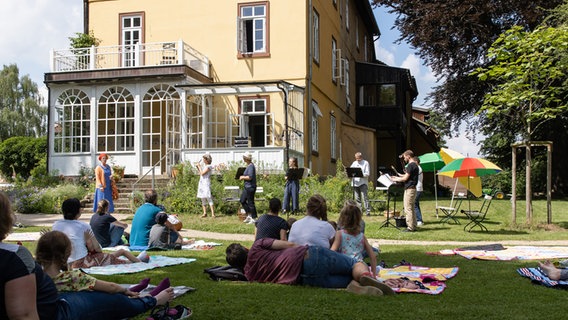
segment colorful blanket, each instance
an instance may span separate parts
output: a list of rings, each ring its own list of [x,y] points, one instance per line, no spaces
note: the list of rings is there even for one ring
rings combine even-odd
[[[90,274],[109,275],[116,274],[120,274],[135,273],[160,267],[182,264],[190,263],[196,261],[196,259],[190,258],[178,258],[156,255],[150,257],[150,261],[147,263],[142,262],[127,264],[100,266],[82,269],[85,273]]]
[[[543,285],[549,287],[568,289],[568,281],[558,280],[559,281],[552,280],[546,275],[542,272],[540,268],[520,268],[516,270],[521,276],[529,278],[534,283]]]
[[[195,288],[186,286],[171,286],[174,290],[174,298],[176,298],[188,292],[191,292],[196,290]],[[157,286],[149,284],[148,287],[140,292],[141,295],[150,294],[150,292]],[[128,289],[129,288],[135,285],[136,284],[121,284],[121,286]]]
[[[445,281],[456,276],[459,269],[458,267],[444,268],[435,268],[416,266],[403,265],[393,268],[385,268],[377,267],[377,278],[381,280],[394,279],[405,277],[412,281],[417,280],[423,283],[425,289],[392,288],[397,293],[408,292],[436,295],[442,293],[446,287]]]
[[[474,259],[498,261],[525,260],[544,260],[564,258],[568,258],[568,247],[546,247],[524,246],[513,246],[509,247],[504,247],[504,250],[465,250],[461,249],[447,250],[441,250],[435,254],[448,255],[459,255],[468,259]]]

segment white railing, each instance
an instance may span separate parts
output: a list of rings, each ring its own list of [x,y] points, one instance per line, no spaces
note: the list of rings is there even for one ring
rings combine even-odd
[[[186,65],[206,76],[209,77],[209,59],[205,56],[181,40],[178,41],[136,44],[134,45],[102,46],[77,49],[70,49],[52,50],[50,54],[50,68],[51,72],[68,72],[90,70],[97,70],[170,65]]]

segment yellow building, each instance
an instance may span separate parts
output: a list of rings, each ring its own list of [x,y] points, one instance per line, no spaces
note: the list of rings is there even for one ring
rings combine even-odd
[[[410,144],[411,103],[417,94],[413,79],[407,70],[388,67],[376,62],[373,43],[380,33],[369,2],[364,0],[274,0],[270,1],[140,0],[85,0],[85,32],[91,31],[101,43],[90,48],[55,50],[51,52],[51,70],[44,76],[49,92],[49,137],[48,166],[66,175],[77,175],[81,166],[94,166],[98,153],[107,152],[117,164],[125,165],[127,174],[143,175],[153,168],[164,175],[179,161],[196,161],[205,152],[211,153],[215,163],[240,161],[244,151],[250,151],[261,170],[283,170],[289,156],[298,156],[300,164],[321,175],[335,174],[338,159],[349,165],[356,151],[361,151],[370,162],[378,165],[386,150],[393,156]],[[387,101],[400,119],[380,122],[396,126],[385,128],[375,123],[381,101]],[[384,82],[382,73],[393,74],[388,83]]]

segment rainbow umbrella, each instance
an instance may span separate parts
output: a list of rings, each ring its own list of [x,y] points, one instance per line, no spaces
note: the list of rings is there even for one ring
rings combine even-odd
[[[493,163],[487,160],[480,158],[467,157],[454,160],[439,170],[438,174],[446,176],[453,178],[466,177],[479,177],[487,175],[499,173],[503,170]],[[471,210],[471,206],[469,209]],[[469,178],[468,181],[469,184]]]

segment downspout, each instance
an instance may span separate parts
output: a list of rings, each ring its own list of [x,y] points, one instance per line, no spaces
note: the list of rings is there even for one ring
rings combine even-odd
[[[312,0],[308,0],[308,8],[307,12],[308,16],[308,40],[307,46],[308,50],[307,71],[306,87],[307,89],[306,101],[307,107],[307,126],[308,130],[306,132],[308,139],[308,143],[306,155],[307,155],[306,160],[307,167],[311,169],[312,167],[311,159],[312,157],[311,149],[312,143],[311,124],[312,115],[313,111],[311,107],[312,93],[311,95],[312,77],[312,58],[312,47],[311,45],[313,40],[312,15],[313,10],[312,5]],[[306,149],[306,145],[304,148]]]
[[[83,10],[84,28],[83,33],[85,34],[89,34],[89,0],[83,0]]]
[[[285,121],[284,125],[285,135],[285,156],[284,163],[287,164],[290,157],[289,152],[289,140],[288,119],[288,86],[284,85],[280,82],[276,86],[283,92],[284,96],[284,111]]]
[[[50,171],[50,153],[51,147],[53,143],[51,138],[50,137],[52,131],[51,120],[50,104],[51,98],[51,89],[48,85],[47,88],[48,89],[47,96],[47,147],[46,172],[49,173]]]

